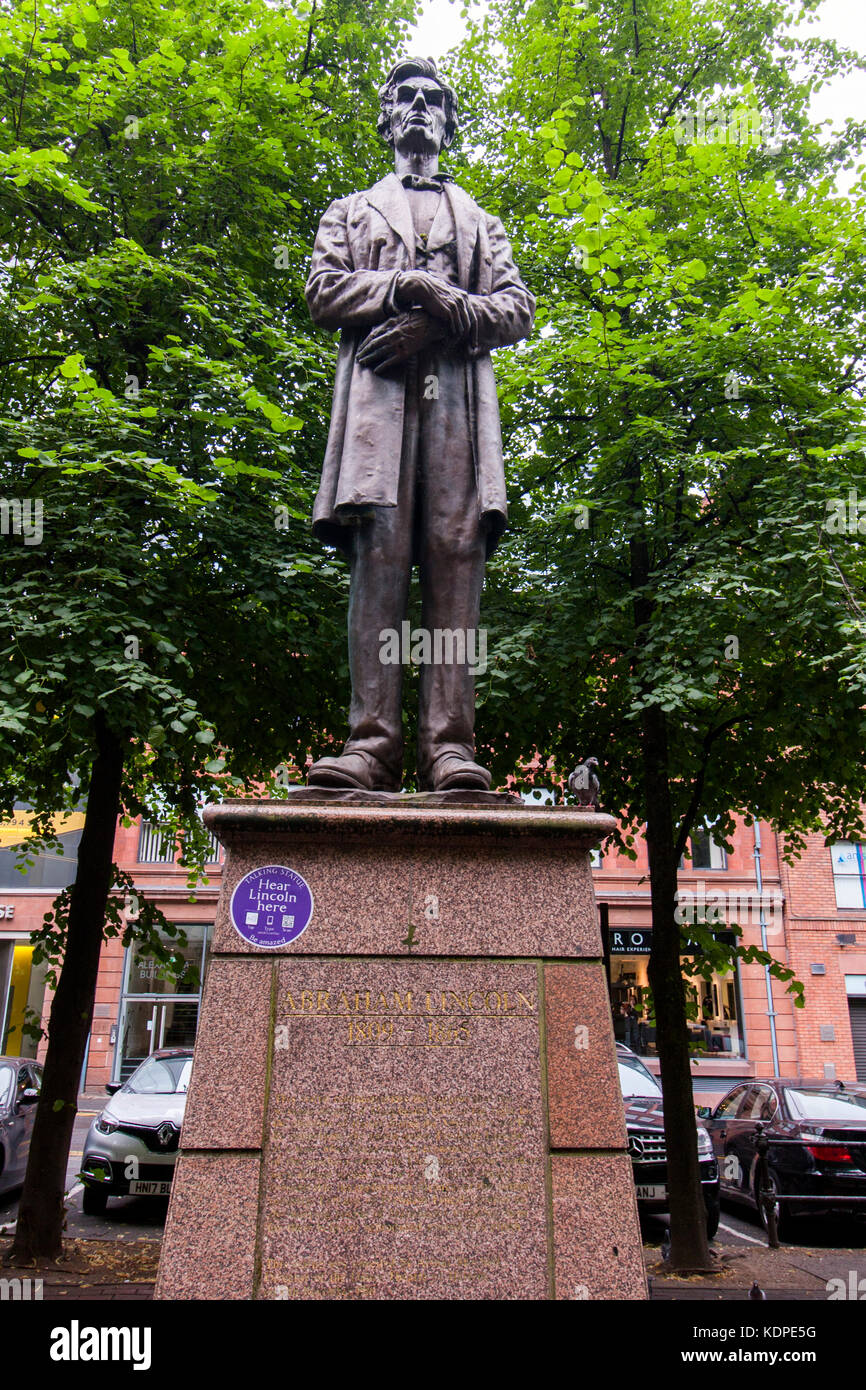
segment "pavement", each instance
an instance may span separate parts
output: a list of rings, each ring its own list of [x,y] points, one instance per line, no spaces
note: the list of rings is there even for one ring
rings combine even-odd
[[[724,1224],[733,1235],[723,1235],[711,1245],[715,1267],[711,1272],[686,1276],[670,1274],[662,1261],[660,1243],[665,1231],[662,1222],[649,1220],[644,1226],[644,1256],[651,1301],[750,1301],[750,1291],[756,1283],[764,1301],[828,1301],[866,1298],[866,1232],[861,1227],[852,1232],[847,1222],[817,1221],[806,1226],[803,1233],[809,1244],[787,1244],[774,1251],[768,1248],[759,1226],[726,1211]],[[153,1200],[146,1215],[151,1227],[145,1235],[138,1232],[129,1215],[142,1219],[141,1214],[118,1201],[107,1222],[81,1216],[86,1237],[69,1234],[61,1261],[34,1269],[3,1267],[3,1275],[42,1280],[41,1299],[48,1301],[149,1301],[153,1295],[166,1203]],[[11,1236],[0,1236],[0,1264],[11,1247]],[[147,1199],[137,1199],[133,1206],[147,1205]],[[859,1244],[841,1244],[854,1236]]]
[[[663,1218],[645,1218],[642,1224],[645,1263],[652,1300],[700,1301],[745,1300],[755,1282],[768,1301],[829,1301],[832,1292],[838,1298],[856,1296],[851,1293],[864,1280],[860,1293],[866,1296],[866,1219],[853,1220],[839,1216],[801,1220],[796,1227],[796,1242],[785,1243],[777,1250],[770,1249],[756,1213],[723,1200],[719,1231],[710,1247],[715,1267],[711,1273],[675,1277],[664,1266],[660,1249],[666,1226]],[[845,1293],[829,1282],[842,1279]]]
[[[866,1250],[861,1248],[828,1250],[797,1246],[784,1246],[779,1249],[714,1244],[713,1253],[717,1269],[709,1274],[676,1276],[665,1270],[658,1247],[645,1247],[644,1254],[651,1301],[750,1301],[750,1292],[756,1284],[759,1292],[752,1296],[763,1301],[831,1301],[866,1296]]]
[[[823,1301],[859,1299],[866,1295],[866,1251],[857,1248],[828,1250],[786,1245],[775,1251],[765,1248],[715,1244],[713,1252],[718,1269],[709,1274],[677,1276],[665,1271],[658,1246],[645,1245],[644,1252],[651,1301],[752,1301],[751,1289],[757,1284],[762,1301]],[[140,1237],[121,1239],[76,1239],[66,1242],[63,1260],[33,1269],[3,1265],[3,1277],[15,1276],[42,1281],[41,1298],[45,1301],[151,1301],[161,1245],[160,1239]],[[11,1245],[11,1238],[0,1238],[0,1262]]]
[[[147,1301],[152,1299],[161,1245],[160,1239],[138,1237],[119,1240],[105,1239],[70,1239],[65,1241],[63,1256],[59,1261],[40,1264],[35,1267],[9,1264],[7,1260],[11,1247],[11,1237],[0,1237],[0,1267],[4,1279],[22,1279],[22,1297],[29,1301]]]

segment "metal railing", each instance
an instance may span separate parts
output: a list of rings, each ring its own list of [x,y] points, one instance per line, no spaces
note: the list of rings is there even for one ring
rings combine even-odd
[[[137,859],[139,863],[152,863],[163,864],[174,863],[178,854],[178,849],[172,833],[159,826],[147,821],[141,821]],[[211,848],[211,854],[205,862],[212,865],[221,861],[221,846],[213,834],[209,833],[207,838]]]

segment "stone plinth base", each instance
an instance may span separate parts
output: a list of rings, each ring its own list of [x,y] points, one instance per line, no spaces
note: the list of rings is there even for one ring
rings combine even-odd
[[[300,800],[285,802],[230,802],[206,812],[206,821],[228,848],[190,1089],[156,1292],[163,1299],[645,1298],[647,1292],[588,852],[614,827],[610,817],[570,810],[499,804],[366,804]],[[231,922],[231,896],[245,874],[278,865],[305,879],[314,899],[310,924],[291,944],[267,950],[247,942]]]

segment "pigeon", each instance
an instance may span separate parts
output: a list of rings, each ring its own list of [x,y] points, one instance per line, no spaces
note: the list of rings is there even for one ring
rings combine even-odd
[[[748,1297],[749,1300],[758,1301],[766,1301],[766,1294],[760,1287],[757,1281],[754,1281],[750,1289]]]
[[[569,790],[576,796],[579,809],[589,811],[597,811],[599,807],[600,782],[596,772],[598,761],[595,757],[589,757],[583,762],[577,765],[568,778],[567,785]]]

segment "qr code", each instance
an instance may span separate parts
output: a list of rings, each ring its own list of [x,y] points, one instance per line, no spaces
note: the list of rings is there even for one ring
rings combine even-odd
[[[292,930],[294,925],[294,916],[284,915],[282,917],[282,926],[283,930]]]

